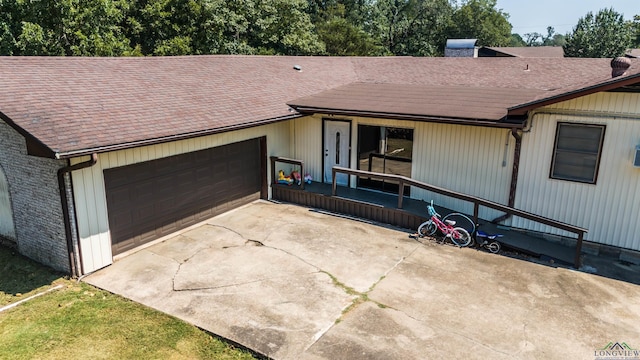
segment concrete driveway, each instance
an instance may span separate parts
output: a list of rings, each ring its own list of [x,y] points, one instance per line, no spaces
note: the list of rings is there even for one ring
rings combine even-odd
[[[125,257],[106,268],[84,278],[86,282],[175,316],[275,359],[429,359],[444,358],[513,359],[593,359],[610,343],[625,343],[633,349],[640,349],[640,286],[590,274],[523,261],[467,248],[460,249],[427,241],[423,244],[408,237],[408,233],[317,212],[298,206],[259,201],[212,219],[205,224]]]

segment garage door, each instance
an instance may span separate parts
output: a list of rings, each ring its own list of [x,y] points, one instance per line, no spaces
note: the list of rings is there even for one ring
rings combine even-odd
[[[262,179],[266,179],[261,152],[261,138],[246,141],[117,168],[108,169],[104,171],[109,222],[113,255],[118,254],[211,217],[260,198]]]

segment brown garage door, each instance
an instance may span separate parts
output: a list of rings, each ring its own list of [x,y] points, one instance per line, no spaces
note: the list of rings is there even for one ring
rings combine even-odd
[[[107,170],[104,172],[108,212],[113,254],[118,254],[216,215],[259,198],[261,190],[264,168],[261,163],[261,139],[255,139],[213,148]]]

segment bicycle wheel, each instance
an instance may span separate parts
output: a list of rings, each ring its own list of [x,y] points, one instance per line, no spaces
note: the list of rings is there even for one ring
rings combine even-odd
[[[456,222],[456,226],[463,228],[470,234],[475,233],[475,224],[471,218],[461,213],[455,212],[447,215],[441,220],[446,223],[446,220],[452,220]]]
[[[493,241],[487,245],[487,248],[491,253],[496,254],[500,251],[501,247],[500,243],[496,241]]]
[[[457,227],[452,230],[450,237],[453,243],[458,246],[463,247],[464,247],[468,246],[471,242],[471,237],[465,228]]]
[[[419,226],[418,231],[418,235],[421,237],[432,236],[436,234],[437,228],[433,221],[429,220],[425,222],[424,222]]]

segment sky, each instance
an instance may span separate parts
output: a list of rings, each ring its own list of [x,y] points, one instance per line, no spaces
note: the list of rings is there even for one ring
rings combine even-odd
[[[513,26],[512,33],[519,33],[522,37],[526,33],[538,32],[546,35],[548,26],[553,26],[556,33],[565,34],[572,31],[578,20],[589,12],[597,13],[600,9],[612,7],[616,11],[624,15],[625,20],[632,20],[634,15],[640,15],[640,0],[523,0],[497,0],[497,7],[510,15],[508,20]]]

